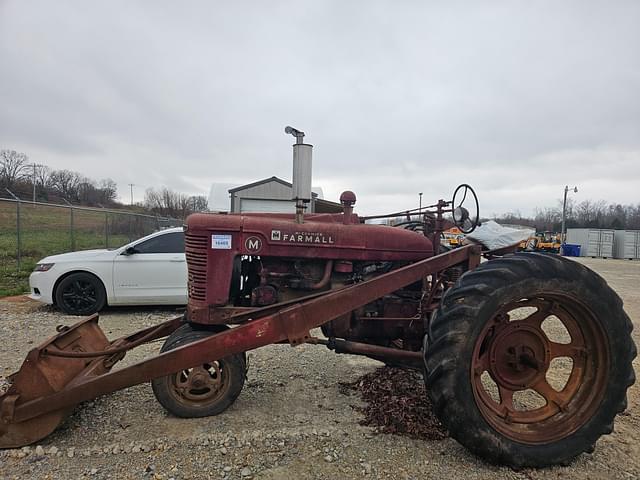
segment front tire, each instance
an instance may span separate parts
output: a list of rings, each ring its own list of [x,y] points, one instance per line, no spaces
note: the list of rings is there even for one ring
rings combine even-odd
[[[622,307],[622,301],[601,277],[579,263],[558,256],[535,253],[520,253],[487,262],[462,276],[455,286],[446,293],[431,323],[424,345],[427,388],[437,415],[453,437],[474,453],[492,462],[518,467],[539,467],[567,463],[582,452],[591,451],[600,435],[612,433],[614,417],[627,407],[626,389],[636,381],[632,365],[636,349],[631,337],[632,324]]]
[[[94,275],[87,272],[75,272],[63,278],[56,287],[55,294],[56,305],[65,313],[71,315],[89,315],[100,311],[106,304],[106,293],[101,280]]]
[[[190,418],[210,416],[220,414],[225,410],[237,399],[243,387],[246,375],[246,362],[244,354],[236,354],[219,360],[215,360],[198,367],[182,370],[174,374],[152,380],[152,389],[157,400],[164,408],[177,417]],[[160,351],[162,353],[216,334],[229,328],[222,325],[215,329],[195,329],[189,324],[185,324],[172,333],[167,339]]]

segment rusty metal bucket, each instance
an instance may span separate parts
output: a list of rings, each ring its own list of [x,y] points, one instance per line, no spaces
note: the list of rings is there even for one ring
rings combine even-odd
[[[20,404],[58,392],[74,381],[89,375],[100,375],[108,371],[113,364],[105,363],[105,357],[91,358],[68,358],[46,355],[47,350],[53,348],[60,351],[77,352],[99,351],[108,348],[111,344],[98,325],[98,315],[93,315],[69,327],[60,328],[57,334],[29,352],[19,371],[11,375],[8,379],[11,384],[7,392],[0,396],[0,448],[18,447],[38,441],[51,433],[63,420],[73,407],[48,413],[19,423],[13,423],[13,415],[16,404]]]
[[[0,448],[15,448],[33,443],[49,435],[71,412],[76,404],[84,400],[75,394],[75,388],[106,374],[130,349],[169,334],[181,324],[182,316],[110,342],[98,325],[99,316],[95,314],[69,327],[63,326],[58,327],[58,333],[29,352],[19,371],[9,376],[10,387],[0,398]]]

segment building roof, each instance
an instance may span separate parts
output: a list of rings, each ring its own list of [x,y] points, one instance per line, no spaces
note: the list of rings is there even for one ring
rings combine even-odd
[[[268,178],[251,183],[232,188],[227,191],[231,194],[247,189],[261,185],[273,182],[279,183],[289,188],[293,188],[292,184],[275,176],[273,176]],[[316,192],[312,192],[312,196],[315,198],[319,196]]]
[[[292,184],[275,176],[273,176],[268,178],[264,179],[248,184],[242,185],[229,189],[229,193],[232,193],[267,183],[276,182],[286,186],[292,188]]]

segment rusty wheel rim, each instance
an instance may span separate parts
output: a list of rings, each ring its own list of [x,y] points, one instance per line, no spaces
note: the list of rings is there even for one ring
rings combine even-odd
[[[223,396],[229,385],[228,379],[229,375],[223,361],[216,361],[200,366],[183,370],[171,376],[172,387],[170,391],[180,402],[189,404],[193,406],[200,406],[207,405],[216,401]]]
[[[537,444],[553,442],[572,434],[589,420],[597,409],[604,395],[609,367],[609,351],[606,337],[596,317],[581,301],[566,295],[544,294],[510,303],[501,308],[484,328],[475,344],[471,368],[471,377],[475,401],[483,417],[494,429],[511,439],[522,443]],[[568,340],[561,341],[549,334],[546,321],[560,323]],[[557,381],[558,373],[566,375],[566,382]],[[553,372],[557,358],[561,369]],[[528,405],[521,398],[538,401]]]

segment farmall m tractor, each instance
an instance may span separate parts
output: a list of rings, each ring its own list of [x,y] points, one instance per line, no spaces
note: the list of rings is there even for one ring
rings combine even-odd
[[[440,243],[442,232],[455,225],[467,234],[477,227],[479,214],[476,193],[467,185],[459,186],[450,201],[374,218],[404,218],[393,226],[366,223],[374,217],[360,217],[352,210],[357,197],[349,190],[341,194],[342,214],[304,214],[305,205],[311,198],[311,146],[303,143],[303,133],[289,127],[286,132],[295,135],[293,187],[297,214],[191,214],[185,228],[189,302],[185,315],[110,342],[99,327],[97,314],[70,326],[59,326],[57,334],[29,352],[20,370],[10,377],[11,386],[0,398],[0,448],[16,447],[36,442],[51,433],[77,403],[150,380],[156,398],[169,412],[182,418],[221,414],[240,395],[246,375],[246,351],[276,343],[325,345],[339,353],[366,355],[387,363],[421,369],[436,414],[455,439],[486,460],[518,467],[563,464],[581,453],[591,451],[600,436],[612,432],[614,417],[626,408],[626,391],[634,381],[632,361],[637,353],[630,334],[632,325],[617,294],[596,274],[579,263],[558,256],[535,253],[511,253],[518,245],[491,251],[476,243],[447,251]],[[133,365],[111,370],[129,349],[167,336],[159,354]]]

